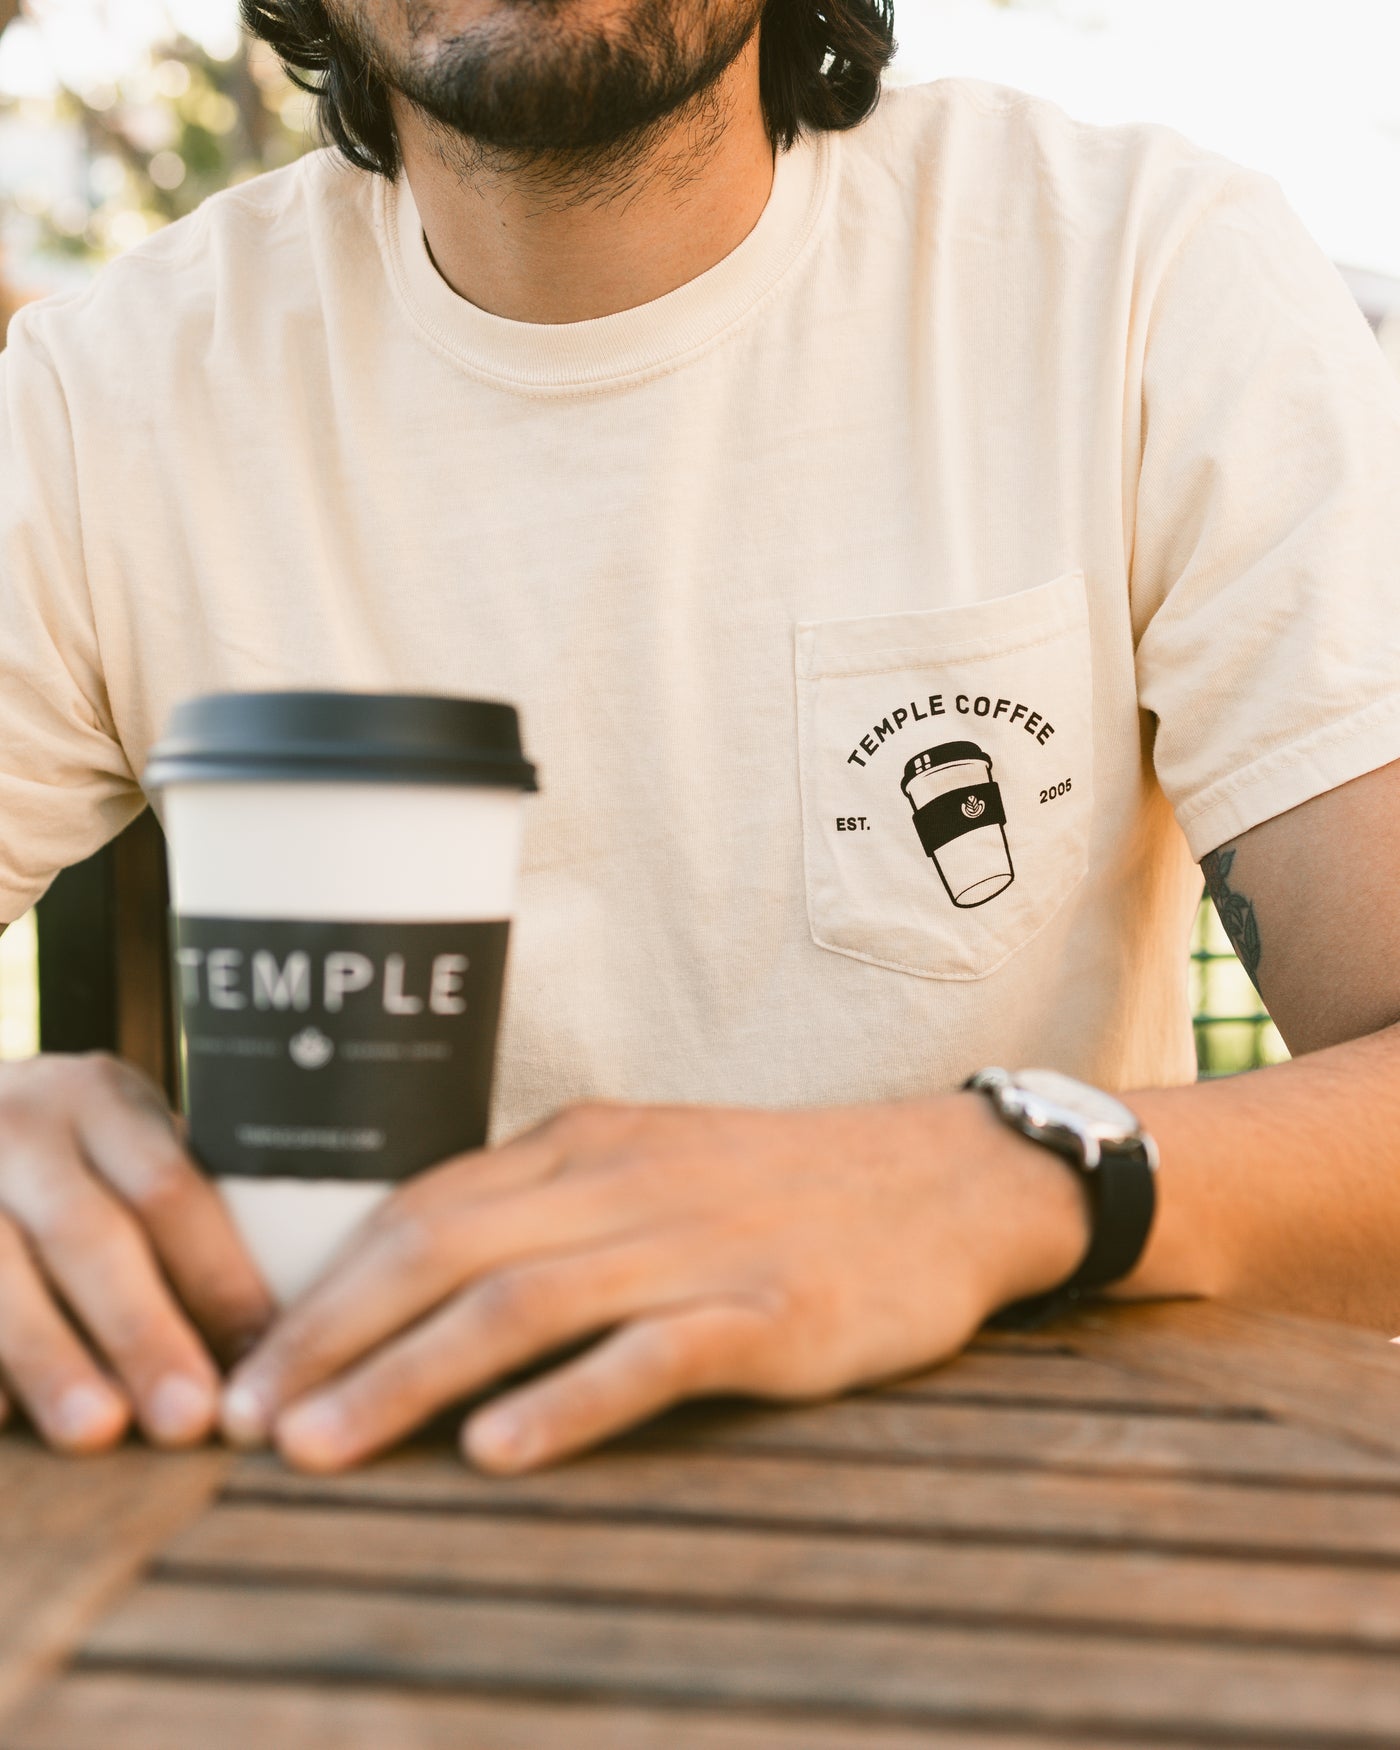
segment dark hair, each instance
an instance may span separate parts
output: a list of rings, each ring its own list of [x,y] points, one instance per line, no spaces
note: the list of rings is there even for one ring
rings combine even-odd
[[[789,148],[802,130],[826,131],[852,128],[872,111],[878,98],[882,73],[894,55],[893,0],[765,0],[760,27],[760,94],[769,136],[779,148]],[[386,87],[359,50],[333,22],[322,0],[239,0],[244,28],[273,47],[295,83],[318,98],[318,121],[325,138],[359,168],[393,178],[400,164]]]

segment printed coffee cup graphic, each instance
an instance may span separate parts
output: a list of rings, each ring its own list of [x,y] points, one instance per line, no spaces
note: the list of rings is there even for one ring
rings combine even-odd
[[[954,742],[929,749],[913,757],[906,766],[901,786],[913,809],[914,827],[954,906],[972,909],[993,899],[1014,882],[1014,871],[1005,834],[1005,815],[1000,789],[993,777],[991,759],[976,743]]]

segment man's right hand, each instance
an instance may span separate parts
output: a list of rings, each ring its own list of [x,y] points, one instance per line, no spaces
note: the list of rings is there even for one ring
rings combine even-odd
[[[193,1165],[159,1090],[137,1071],[106,1055],[40,1057],[0,1067],[0,1423],[18,1401],[50,1445],[75,1453],[105,1449],[120,1440],[134,1419],[149,1439],[165,1447],[192,1444],[207,1437],[215,1425],[219,1378],[215,1357],[232,1361],[272,1318],[273,1304],[213,1185]]]

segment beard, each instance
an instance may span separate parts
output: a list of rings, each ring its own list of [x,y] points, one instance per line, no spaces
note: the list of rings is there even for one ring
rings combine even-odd
[[[596,179],[606,167],[618,170],[639,156],[667,125],[688,115],[704,134],[706,117],[717,126],[715,88],[751,41],[760,24],[764,0],[633,0],[625,15],[589,29],[569,16],[578,0],[497,0],[490,15],[456,30],[441,29],[432,0],[387,0],[401,20],[396,42],[366,17],[365,0],[333,0],[327,9],[338,32],[368,71],[419,112],[434,133],[444,156],[465,170],[487,162],[554,169],[550,180]]]

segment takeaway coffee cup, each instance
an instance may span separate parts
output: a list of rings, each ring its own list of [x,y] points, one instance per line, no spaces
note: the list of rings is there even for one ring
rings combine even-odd
[[[288,692],[210,695],[178,706],[143,775],[162,812],[170,857],[173,973],[180,1030],[181,1082],[193,1154],[216,1181],[275,1296],[290,1299],[312,1279],[358,1221],[399,1180],[486,1139],[497,1029],[517,877],[524,795],[537,785],[522,751],[517,712],[507,704],[449,697]]]
[[[933,862],[954,905],[973,909],[995,897],[1014,881],[1014,872],[1005,833],[1005,816],[1000,789],[994,779],[990,757],[974,743],[957,741],[916,754],[906,765],[902,787],[914,811],[914,825],[926,852]]]

